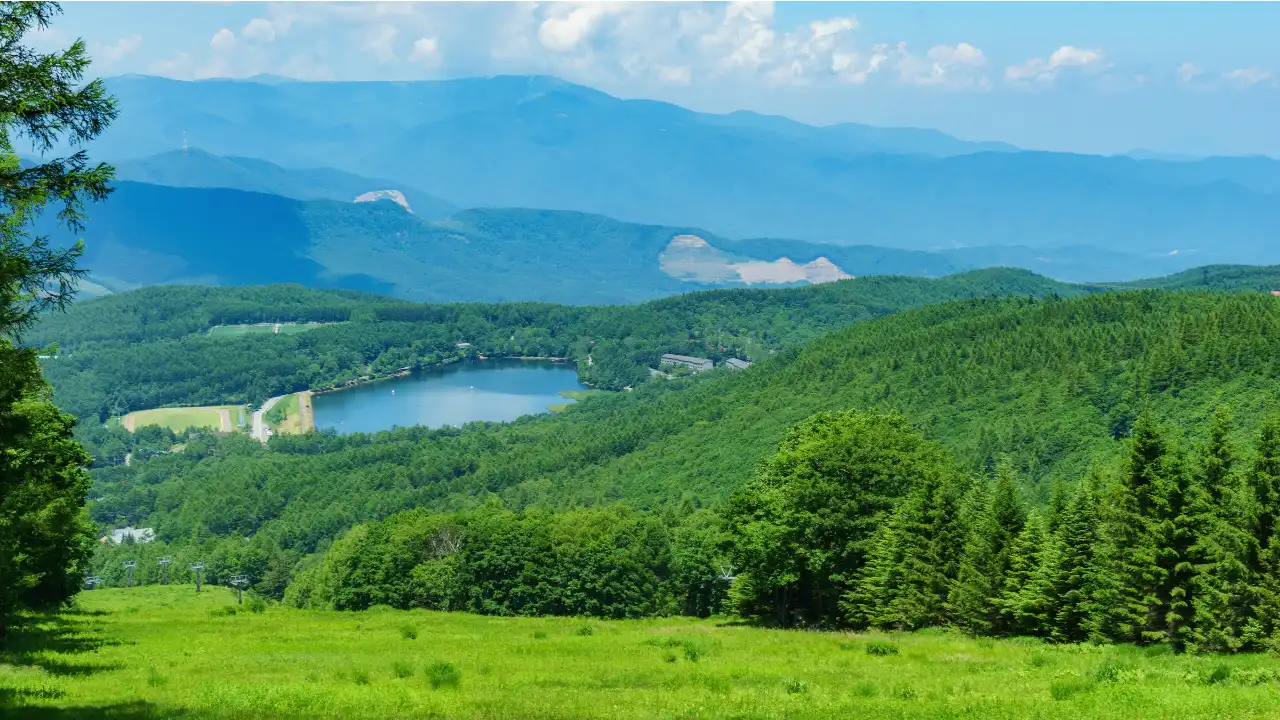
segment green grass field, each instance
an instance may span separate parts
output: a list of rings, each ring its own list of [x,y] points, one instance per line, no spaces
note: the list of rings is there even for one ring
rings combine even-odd
[[[301,434],[303,430],[303,419],[301,414],[299,392],[287,396],[276,404],[265,416],[268,425],[275,434]],[[273,417],[283,416],[283,420],[279,422],[272,422]]]
[[[607,394],[608,391],[596,389],[586,389],[584,390],[567,390],[558,392],[558,395],[567,399],[579,401],[591,396],[596,395]],[[573,405],[573,403],[564,403],[547,406],[549,410],[554,413],[563,412]]]
[[[212,337],[235,337],[258,334],[276,334],[276,325],[219,325],[208,329],[208,335]],[[293,334],[305,332],[321,327],[339,323],[305,323],[295,324],[281,323],[279,327],[278,334]]]
[[[304,611],[272,606],[261,613],[234,612],[234,592],[213,586],[197,597],[191,585],[82,592],[75,608],[16,630],[8,651],[0,654],[0,714],[7,717],[248,718],[1022,718],[1233,718],[1274,718],[1280,701],[1280,661],[1269,657],[1188,657],[1124,647],[1053,646],[1032,642],[976,640],[942,632],[895,635],[774,631],[685,619],[604,622],[569,618],[524,619],[392,610],[351,613]]]
[[[205,427],[223,431],[223,420],[221,411],[226,411],[232,431],[242,430],[236,427],[240,420],[241,406],[230,405],[225,406],[190,407],[176,408],[161,408],[130,413],[121,418],[122,425],[131,432],[138,428],[150,425],[157,425],[167,427],[175,432],[181,432],[194,427]],[[246,410],[246,424],[251,420]]]

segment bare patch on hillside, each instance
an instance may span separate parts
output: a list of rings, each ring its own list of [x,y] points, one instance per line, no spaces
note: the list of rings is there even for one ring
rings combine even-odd
[[[660,269],[666,274],[681,281],[714,284],[732,283],[757,284],[791,284],[801,282],[817,284],[852,278],[824,256],[809,263],[801,265],[785,257],[770,261],[740,257],[715,248],[705,240],[694,235],[685,234],[674,237],[659,257]]]
[[[408,212],[414,213],[403,193],[398,190],[378,190],[362,194],[354,199],[354,202],[372,202],[380,200],[390,200],[400,205]]]

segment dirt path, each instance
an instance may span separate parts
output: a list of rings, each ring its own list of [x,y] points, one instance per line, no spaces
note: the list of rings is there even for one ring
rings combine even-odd
[[[131,414],[125,416],[121,419],[121,423],[125,430],[131,433],[134,432],[135,417]]]
[[[231,418],[230,411],[225,409],[218,410],[221,426],[221,432],[228,433],[233,432],[233,426]]]
[[[315,426],[312,399],[313,394],[310,390],[299,393],[299,410],[301,418],[301,432],[306,433],[315,431]]]

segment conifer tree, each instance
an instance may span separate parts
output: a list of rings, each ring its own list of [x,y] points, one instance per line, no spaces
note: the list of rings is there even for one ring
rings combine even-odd
[[[1116,585],[1108,575],[1109,565],[1098,491],[1099,479],[1091,474],[1080,486],[1063,511],[1057,527],[1042,554],[1042,561],[1032,576],[1022,596],[1022,611],[1026,624],[1034,624],[1041,633],[1059,642],[1076,642],[1103,637],[1105,618],[1105,592]]]
[[[1235,651],[1244,646],[1250,616],[1253,579],[1248,564],[1253,537],[1247,528],[1252,511],[1250,493],[1244,492],[1235,469],[1235,454],[1229,440],[1230,418],[1224,410],[1214,413],[1207,442],[1203,450],[1199,469],[1189,486],[1185,509],[1178,523],[1178,533],[1191,544],[1178,571],[1189,590],[1192,613],[1192,626],[1184,639],[1186,648],[1204,651]]]
[[[1010,549],[1008,566],[997,602],[1000,615],[999,625],[1011,634],[1022,635],[1039,635],[1044,629],[1044,619],[1037,611],[1033,580],[1043,560],[1047,538],[1043,520],[1034,512],[1028,515],[1021,531],[1014,540]]]
[[[1272,415],[1264,419],[1259,433],[1255,456],[1246,475],[1246,501],[1251,502],[1248,528],[1252,534],[1247,552],[1247,564],[1254,581],[1251,588],[1250,609],[1252,615],[1247,622],[1245,640],[1248,644],[1276,649],[1276,636],[1280,629],[1280,537],[1276,536],[1277,519],[1280,514],[1280,416]]]
[[[958,572],[964,537],[961,507],[969,483],[955,476],[938,474],[925,477],[915,485],[875,535],[871,557],[840,604],[848,622],[856,626],[872,626],[896,629],[910,629],[943,624],[948,620],[947,605]]]
[[[1171,557],[1167,543],[1171,537],[1170,493],[1171,450],[1148,412],[1142,412],[1134,425],[1125,470],[1112,495],[1110,506],[1111,510],[1112,566],[1109,580],[1114,582],[1114,597],[1106,598],[1111,611],[1102,626],[1102,633],[1121,642],[1157,642],[1166,638],[1167,578],[1177,556]]]
[[[997,466],[995,479],[987,491],[985,482],[974,485],[985,489],[980,494],[985,503],[970,525],[951,600],[951,615],[958,624],[977,634],[1008,634],[1014,629],[1001,612],[1000,600],[1009,568],[1013,547],[1026,522],[1026,510],[1019,497],[1012,469],[1006,461]]]

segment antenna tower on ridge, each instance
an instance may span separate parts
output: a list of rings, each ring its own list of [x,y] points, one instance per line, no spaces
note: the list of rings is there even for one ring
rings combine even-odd
[[[187,131],[184,128],[183,134],[182,151],[184,155],[188,155],[189,147]]]

